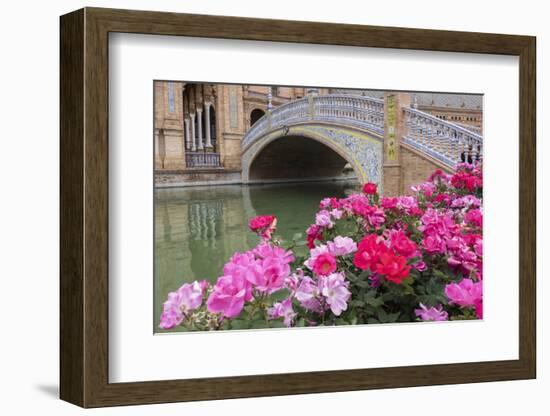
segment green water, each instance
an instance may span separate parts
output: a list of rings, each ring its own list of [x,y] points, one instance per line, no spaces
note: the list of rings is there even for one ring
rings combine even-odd
[[[248,230],[248,219],[256,215],[274,215],[278,217],[277,234],[286,239],[291,239],[294,234],[301,233],[314,221],[314,215],[321,199],[328,196],[341,197],[357,187],[357,183],[343,182],[311,182],[287,184],[242,186],[238,185],[164,189],[156,189],[155,197],[155,331],[160,331],[156,327],[163,303],[168,293],[177,289],[182,283],[199,279],[206,279],[214,283],[220,275],[224,264],[235,251],[244,251],[253,247],[258,243],[259,238]]]

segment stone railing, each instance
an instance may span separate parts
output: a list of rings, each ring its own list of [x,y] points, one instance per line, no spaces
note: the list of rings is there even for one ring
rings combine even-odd
[[[482,128],[480,127],[471,125],[464,123],[454,121],[453,124],[455,124],[479,135],[482,135]]]
[[[220,167],[220,153],[191,152],[187,152],[185,155],[186,165],[187,168],[211,168]]]
[[[483,137],[465,128],[412,108],[404,108],[407,130],[406,135],[402,138],[403,142],[430,156],[451,168],[463,161],[477,161],[482,158],[483,142]]]
[[[242,140],[241,145],[243,149],[247,148],[259,138],[269,132],[285,126],[290,126],[298,124],[316,122],[323,122],[350,125],[383,135],[384,131],[384,107],[383,100],[364,96],[340,94],[332,94],[302,98],[280,106],[265,115],[253,125]]]

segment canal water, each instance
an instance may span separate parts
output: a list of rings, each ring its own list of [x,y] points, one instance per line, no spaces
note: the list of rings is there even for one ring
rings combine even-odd
[[[161,331],[156,327],[163,303],[168,293],[175,290],[185,282],[204,279],[214,282],[220,276],[224,265],[234,252],[247,250],[253,247],[259,242],[259,237],[248,230],[248,219],[256,215],[274,215],[278,217],[277,234],[286,239],[291,239],[297,233],[305,234],[305,230],[313,221],[321,199],[325,197],[342,197],[358,187],[357,182],[341,181],[317,182],[245,186],[237,185],[177,188],[165,188],[155,190],[155,297],[154,307],[155,311],[154,323],[156,332]]]

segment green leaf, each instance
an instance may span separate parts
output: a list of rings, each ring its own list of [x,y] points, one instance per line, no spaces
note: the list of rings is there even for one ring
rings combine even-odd
[[[252,320],[264,320],[264,316],[262,312],[263,311],[257,310],[252,316]]]
[[[447,281],[451,279],[451,276],[437,269],[433,269],[432,272],[434,276],[435,277],[439,278],[445,281]]]
[[[393,323],[397,322],[398,319],[400,315],[400,312],[395,312],[397,313],[389,314],[388,317],[388,323]]]
[[[415,293],[415,292],[412,286],[409,284],[404,283],[402,286],[403,286],[403,293],[407,295],[414,295]]]
[[[379,309],[377,315],[378,318],[381,323],[395,323],[398,319],[400,315],[400,312],[397,312],[389,314],[384,310],[383,309]]]
[[[306,246],[299,246],[297,245],[294,249],[294,253],[298,261],[299,258],[305,258],[309,253],[309,248]],[[305,259],[300,259],[300,263],[299,264],[303,263],[303,260]]]
[[[370,283],[367,281],[358,280],[353,284],[360,288],[368,288],[370,287]]]
[[[351,307],[364,307],[365,303],[364,301],[358,300],[351,300],[349,303]]]
[[[235,319],[236,320],[245,320],[247,319],[250,312],[244,308],[241,312]],[[253,307],[252,305],[249,306]],[[252,310],[251,308],[250,311]]]
[[[374,297],[376,296],[376,292],[374,291],[370,291],[365,294],[364,299],[365,303],[375,308],[377,308],[381,306],[385,303],[383,298],[381,297]]]
[[[409,285],[413,283],[414,279],[411,277],[413,276],[409,276],[403,280],[402,283],[402,284],[406,285]]]
[[[383,309],[379,309],[377,313],[378,321],[379,319],[380,323],[387,323],[389,319],[389,317],[385,310]]]
[[[361,280],[366,280],[371,276],[371,272],[369,270],[365,270],[361,272],[358,277]]]
[[[233,319],[231,322],[231,329],[248,329],[249,327],[249,321],[245,320],[237,319]]]
[[[253,322],[252,320],[250,327],[253,329],[260,329],[267,328],[269,327],[267,322],[264,320],[254,320]]]
[[[288,298],[290,294],[289,290],[285,288],[282,289],[277,291],[271,294],[269,297],[272,302],[279,302],[284,300]]]
[[[292,238],[292,240],[297,241],[301,239],[302,237],[302,233],[295,233]]]

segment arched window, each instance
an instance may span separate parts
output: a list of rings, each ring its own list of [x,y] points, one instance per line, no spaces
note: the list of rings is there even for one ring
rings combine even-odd
[[[259,109],[255,109],[251,112],[250,117],[250,126],[252,127],[260,118],[264,116],[265,112],[263,110]]]

